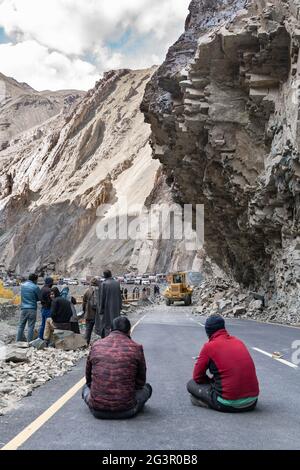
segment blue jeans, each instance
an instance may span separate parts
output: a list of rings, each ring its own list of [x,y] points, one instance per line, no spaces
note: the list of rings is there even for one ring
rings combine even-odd
[[[35,325],[37,316],[37,311],[28,309],[29,310],[21,310],[20,318],[18,327],[17,336],[17,341],[22,341],[27,321],[28,323],[28,332],[27,341],[30,342],[33,340],[34,330]]]
[[[42,307],[41,312],[42,319],[42,323],[40,327],[39,334],[39,338],[43,340],[44,333],[46,322],[47,319],[50,318],[51,314],[51,310],[50,308]]]

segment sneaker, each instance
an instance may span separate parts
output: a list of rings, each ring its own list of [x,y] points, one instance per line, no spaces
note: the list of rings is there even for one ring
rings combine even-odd
[[[152,387],[151,385],[147,383],[145,386],[148,390],[149,392],[149,399],[150,399],[152,395],[152,390],[153,392]]]
[[[201,400],[197,398],[192,395],[191,396],[191,401],[194,406],[196,406],[204,408],[209,408],[209,405]]]

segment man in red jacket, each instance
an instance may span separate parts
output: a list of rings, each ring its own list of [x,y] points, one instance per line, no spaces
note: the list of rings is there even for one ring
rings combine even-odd
[[[259,387],[254,363],[244,343],[238,339],[229,335],[225,328],[225,321],[220,315],[211,315],[206,322],[205,327],[209,340],[204,346],[201,351],[193,372],[193,379],[187,384],[187,388],[191,396],[192,403],[198,406],[213,408],[218,411],[231,412],[249,411],[254,409],[257,403],[259,392]],[[211,378],[207,374],[207,369],[209,371]]]
[[[86,369],[86,384],[82,393],[82,397],[95,417],[99,419],[118,419],[131,418],[141,411],[153,392],[151,386],[146,383],[146,367],[144,354],[142,346],[134,342],[130,337],[131,324],[127,317],[121,316],[113,320],[112,329],[111,333],[104,339],[96,341],[93,345],[87,360]]]

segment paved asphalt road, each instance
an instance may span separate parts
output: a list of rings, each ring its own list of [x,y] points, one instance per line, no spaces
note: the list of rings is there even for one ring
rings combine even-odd
[[[246,342],[255,361],[261,389],[259,405],[256,411],[243,414],[225,414],[192,406],[186,388],[186,383],[191,377],[195,357],[206,340],[204,327],[200,325],[205,319],[191,315],[191,308],[157,306],[146,311],[146,316],[134,331],[134,339],[143,344],[148,367],[148,381],[152,384],[154,392],[143,413],[134,419],[126,421],[99,421],[94,418],[82,401],[79,392],[72,398],[49,420],[22,445],[21,449],[129,450],[185,450],[218,449],[300,449],[300,367],[294,369],[252,349],[254,347],[270,353],[281,351],[287,361],[291,361],[293,341],[300,339],[300,330],[274,325],[238,320],[227,320],[228,330]],[[23,400],[20,407],[10,414],[0,418],[0,446],[6,444],[57,400],[83,377],[85,365],[83,361],[67,375],[52,381],[34,392],[32,396]]]

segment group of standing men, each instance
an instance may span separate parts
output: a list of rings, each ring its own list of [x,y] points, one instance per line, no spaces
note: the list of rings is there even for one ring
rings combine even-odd
[[[24,331],[27,323],[28,327],[27,341],[30,342],[34,340],[34,331],[37,318],[38,302],[41,302],[41,325],[39,331],[39,338],[48,342],[50,341],[51,335],[55,328],[62,330],[70,330],[80,335],[80,331],[75,307],[76,303],[76,299],[69,294],[69,287],[65,286],[61,291],[53,285],[53,279],[49,277],[45,279],[45,285],[40,289],[37,284],[38,276],[35,274],[30,274],[28,279],[21,287],[21,311],[17,334],[17,341],[22,341],[24,337]],[[89,345],[93,330],[102,338],[106,337],[110,332],[113,320],[120,315],[122,307],[122,299],[120,286],[119,282],[113,279],[111,271],[106,270],[103,274],[105,280],[101,283],[96,279],[92,279],[90,287],[85,293],[83,297],[83,310],[86,322],[86,340]]]
[[[90,342],[92,333],[94,328],[96,334],[102,338],[104,338],[109,335],[114,319],[120,315],[122,308],[122,295],[120,285],[120,283],[113,278],[110,269],[103,272],[104,281],[101,283],[95,278],[91,280],[91,284],[89,288],[85,293],[83,297],[83,310],[86,323],[86,338],[88,345]]]
[[[63,330],[70,330],[76,333],[80,333],[75,306],[76,302],[75,298],[70,296],[68,286],[66,286],[60,291],[57,287],[53,286],[54,282],[51,277],[46,278],[44,286],[40,289],[37,284],[38,276],[35,274],[30,274],[28,279],[21,287],[21,311],[16,340],[21,342],[24,337],[24,332],[27,322],[28,326],[27,342],[31,342],[34,338],[34,331],[37,319],[38,302],[41,302],[41,325],[39,329],[39,339],[49,341],[52,333],[55,328]]]

